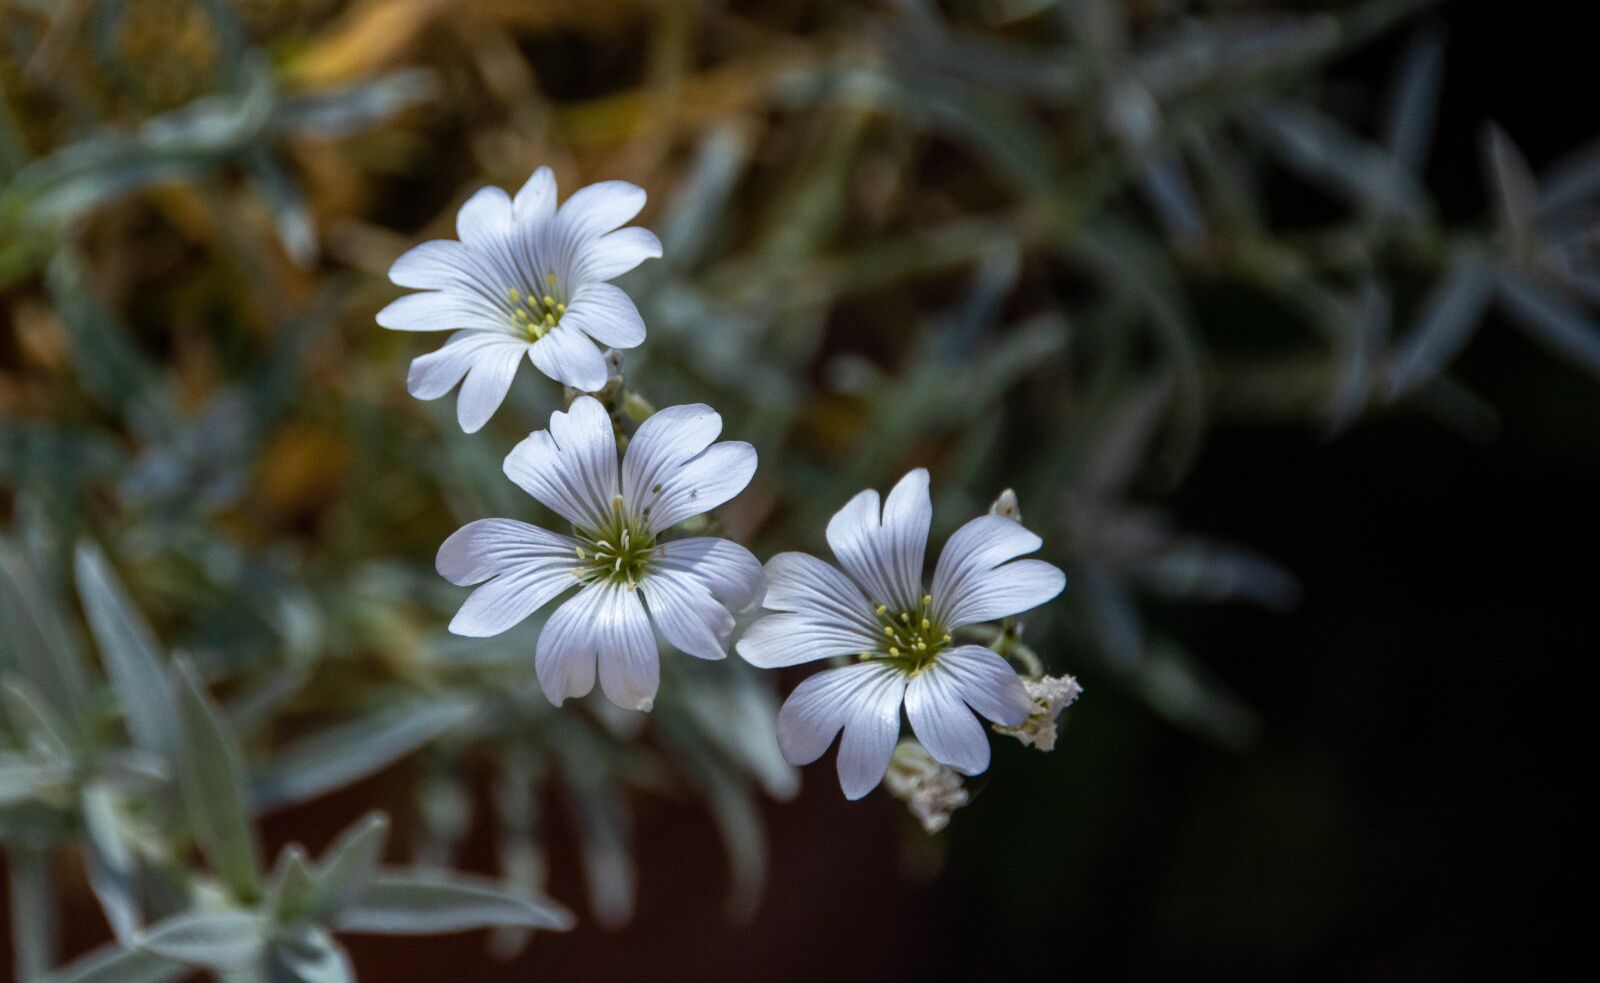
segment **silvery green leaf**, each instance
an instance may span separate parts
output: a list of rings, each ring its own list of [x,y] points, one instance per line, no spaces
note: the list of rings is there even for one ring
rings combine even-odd
[[[241,900],[252,901],[260,896],[259,850],[247,815],[247,798],[241,754],[231,734],[225,731],[204,687],[187,662],[179,660],[175,673],[182,741],[177,759],[180,785],[189,819],[200,847],[215,870]]]
[[[1416,326],[1398,343],[1392,356],[1388,377],[1388,397],[1394,399],[1409,393],[1436,376],[1465,346],[1487,307],[1493,293],[1494,279],[1487,257],[1480,250],[1468,249],[1458,254],[1442,274],[1425,302]]]
[[[132,341],[132,334],[123,322],[119,313],[101,299],[86,267],[86,261],[70,248],[57,250],[46,271],[45,283],[54,309],[66,330],[73,349],[73,366],[85,389],[103,406],[126,410],[155,383],[156,372],[148,359]]]
[[[254,789],[257,808],[270,809],[311,799],[385,768],[467,719],[476,708],[473,700],[456,697],[445,697],[384,707],[284,746],[257,771]]]
[[[75,557],[78,590],[130,733],[138,746],[162,754],[170,754],[176,746],[174,704],[154,636],[132,605],[106,559],[97,547],[86,541],[79,544]]]
[[[1203,246],[1208,236],[1206,224],[1181,158],[1174,154],[1151,161],[1140,170],[1139,184],[1145,199],[1156,214],[1174,245],[1182,249],[1195,249]]]
[[[83,846],[89,883],[118,941],[128,945],[143,922],[138,885],[138,862],[123,832],[123,820],[116,792],[102,784],[90,783],[84,787],[81,796],[81,814],[87,839]]]
[[[1379,286],[1374,277],[1369,277],[1363,285],[1362,294],[1341,340],[1341,365],[1335,383],[1329,409],[1328,433],[1337,433],[1351,425],[1367,405],[1378,376],[1382,354],[1387,346],[1390,328],[1391,304],[1387,290]]]
[[[303,848],[292,843],[280,852],[268,883],[263,909],[279,924],[288,924],[311,915],[309,909],[316,892],[317,877]]]
[[[315,262],[318,251],[318,241],[309,204],[297,179],[281,159],[264,149],[257,149],[244,156],[243,165],[261,199],[270,211],[279,239],[287,255],[299,268],[308,269]]]
[[[1533,246],[1533,228],[1538,198],[1538,188],[1534,177],[1522,153],[1499,126],[1491,123],[1486,125],[1482,138],[1484,159],[1490,178],[1490,191],[1496,206],[1497,225],[1508,246],[1518,255],[1525,255]]]
[[[355,975],[347,953],[327,931],[319,927],[311,927],[293,936],[276,940],[267,955],[266,983],[354,983]]]
[[[496,820],[496,852],[501,876],[508,891],[520,897],[540,897],[544,894],[546,866],[542,845],[539,803],[535,800],[543,782],[543,768],[529,742],[517,741],[502,749],[490,791]],[[533,935],[525,928],[501,927],[491,935],[490,948],[496,958],[509,959],[520,953]]]
[[[225,709],[230,728],[237,734],[247,737],[263,728],[283,706],[302,689],[308,679],[304,671],[275,671],[228,702]]]
[[[1141,583],[1148,588],[1173,599],[1208,602],[1249,601],[1281,612],[1295,606],[1301,594],[1298,582],[1292,574],[1266,557],[1246,549],[1189,539],[1178,543],[1137,565],[1136,573]]]
[[[1156,711],[1173,722],[1227,747],[1240,750],[1250,747],[1260,734],[1260,722],[1256,714],[1240,701],[1224,683],[1206,671],[1184,652],[1169,642],[1155,641],[1139,665],[1134,678],[1136,691]]]
[[[54,963],[57,943],[56,893],[47,850],[9,841],[6,847],[6,865],[8,877],[8,903],[15,972],[18,983],[30,983],[43,977]]]
[[[251,911],[225,910],[221,911],[191,911],[168,918],[152,926],[135,940],[135,945],[140,949],[181,963],[224,971],[246,965],[258,956],[263,946],[265,925],[261,917]]]
[[[301,136],[340,137],[383,122],[411,107],[434,97],[438,88],[434,74],[427,69],[412,68],[393,72],[346,86],[330,87],[313,92],[291,95],[281,100],[274,124],[276,130]]]
[[[666,245],[663,261],[679,268],[692,267],[706,248],[713,230],[726,211],[732,191],[748,160],[751,140],[742,128],[726,125],[712,130],[702,139],[695,157],[682,184],[669,199],[660,225],[662,242]]]
[[[506,894],[493,880],[446,872],[386,870],[371,880],[360,898],[333,919],[336,930],[372,934],[439,934],[499,926],[514,926],[552,930],[567,930],[573,924],[572,915],[553,903],[538,903]]]
[[[71,773],[68,768],[38,761],[26,755],[4,752],[0,752],[0,807],[32,801],[48,791],[59,787],[71,779]]]
[[[772,797],[781,800],[792,798],[799,790],[799,771],[784,760],[776,741],[776,718],[778,703],[775,694],[742,665],[716,666],[721,677],[731,680],[725,685],[683,687],[677,695],[698,727],[725,754],[748,770]]]
[[[1600,141],[1593,141],[1553,163],[1540,174],[1537,182],[1540,188],[1539,215],[1544,224],[1557,226],[1568,225],[1581,220],[1591,213],[1584,206],[1593,204],[1600,191]]]
[[[24,553],[4,536],[0,536],[0,611],[6,627],[0,634],[0,671],[11,666],[39,692],[55,712],[75,722],[83,718],[91,679],[81,654],[67,633],[60,610],[46,591],[41,590],[38,575]]]
[[[42,978],[41,983],[167,983],[192,973],[188,967],[145,950],[114,947],[104,947],[80,958]]]
[[[5,714],[14,729],[42,753],[68,764],[73,757],[72,735],[63,721],[58,718],[40,694],[23,677],[6,678],[0,686],[0,696],[3,700]]]
[[[1591,373],[1600,374],[1600,326],[1570,300],[1544,283],[1513,269],[1501,268],[1496,277],[1499,300],[1516,323],[1552,350],[1572,360]]]
[[[1426,195],[1416,176],[1383,149],[1366,142],[1330,118],[1304,106],[1279,104],[1260,109],[1249,117],[1254,129],[1279,156],[1285,165],[1330,191],[1378,215],[1420,222],[1430,213]]]
[[[1396,160],[1416,174],[1425,169],[1428,151],[1432,142],[1443,71],[1444,38],[1441,30],[1429,27],[1418,32],[1408,47],[1389,99],[1384,121],[1384,144]]]
[[[556,745],[573,825],[579,840],[580,852],[592,910],[600,923],[609,927],[624,924],[633,914],[636,875],[628,844],[629,811],[626,800],[608,774],[605,763],[593,737],[574,728],[565,732]]]
[[[313,896],[308,903],[307,918],[321,918],[340,911],[361,895],[376,871],[389,829],[388,816],[373,812],[345,831],[324,853],[316,876]]]

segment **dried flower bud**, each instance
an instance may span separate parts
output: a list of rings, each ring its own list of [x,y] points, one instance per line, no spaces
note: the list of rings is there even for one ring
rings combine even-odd
[[[912,814],[929,834],[937,833],[947,825],[954,811],[968,803],[969,796],[958,773],[935,760],[919,742],[906,737],[896,746],[884,783],[890,794],[904,801]]]
[[[1073,676],[1050,677],[1046,676],[1036,679],[1025,679],[1024,683],[1029,695],[1034,701],[1036,709],[1021,726],[1014,728],[995,726],[995,731],[1017,738],[1023,745],[1036,747],[1042,751],[1053,751],[1057,738],[1057,717],[1082,694],[1082,688]]]
[[[1020,522],[1021,518],[1020,508],[1017,496],[1013,489],[1005,488],[992,504],[989,510],[990,514],[1001,516]]]

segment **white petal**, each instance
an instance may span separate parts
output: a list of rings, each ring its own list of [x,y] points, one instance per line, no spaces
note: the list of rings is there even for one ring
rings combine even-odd
[[[772,556],[766,567],[769,586],[764,606],[772,610],[798,612],[811,618],[853,628],[876,641],[881,628],[873,612],[872,605],[853,582],[830,564],[806,553],[787,552]]]
[[[417,399],[430,400],[441,397],[462,380],[481,354],[488,348],[509,343],[516,344],[513,340],[496,332],[474,331],[462,331],[455,334],[438,350],[412,360],[407,380],[408,391]]]
[[[628,182],[614,180],[595,183],[578,190],[559,208],[558,220],[574,232],[586,236],[597,237],[618,228],[633,219],[644,206],[647,196],[643,189]]]
[[[879,516],[879,497],[872,489],[858,494],[832,518],[827,529],[827,539],[837,559],[874,600],[901,610],[915,610],[922,595],[922,569],[932,511],[928,488],[928,472],[920,467],[908,473],[892,488]]]
[[[936,760],[966,775],[978,774],[987,768],[990,758],[990,749],[984,729],[962,699],[954,677],[940,669],[939,662],[912,677],[905,694],[905,704],[909,720],[918,739]]]
[[[452,240],[431,240],[416,245],[396,259],[389,272],[390,281],[400,286],[425,289],[440,289],[477,281],[481,273],[471,253],[459,242]]]
[[[476,584],[502,573],[531,565],[559,561],[569,576],[575,561],[576,540],[518,520],[492,518],[471,522],[454,533],[441,545],[436,558],[436,569],[445,579],[459,586]]]
[[[659,258],[663,252],[661,243],[654,233],[642,227],[621,228],[591,241],[582,246],[570,272],[575,282],[587,284],[596,281],[605,281],[629,272],[648,259]]]
[[[656,566],[641,580],[640,589],[654,622],[668,642],[685,653],[704,659],[715,660],[725,658],[726,652],[721,640],[731,633],[735,624],[733,616],[718,602],[704,582],[690,574]]]
[[[636,591],[619,585],[606,585],[610,596],[597,612],[593,632],[598,655],[601,686],[607,697],[622,709],[647,711],[651,709],[659,684],[659,656],[650,624]]]
[[[552,704],[559,706],[569,697],[582,697],[594,688],[597,661],[594,632],[601,610],[609,600],[606,585],[597,583],[585,587],[555,610],[543,626],[537,642],[535,660],[536,673],[543,691]]]
[[[392,330],[415,331],[431,331],[467,328],[495,331],[508,331],[505,318],[481,299],[455,290],[411,293],[395,300],[378,312],[376,318],[378,325]]]
[[[721,432],[722,422],[720,415],[708,405],[698,403],[666,407],[654,413],[641,424],[629,443],[622,465],[622,484],[624,500],[633,514],[641,514],[653,501],[652,487],[667,480],[687,462],[706,449]]]
[[[544,222],[555,214],[557,187],[552,170],[547,166],[540,166],[528,179],[515,196],[513,206],[515,220],[520,225]]]
[[[460,241],[476,248],[496,248],[512,230],[512,201],[505,191],[499,187],[489,186],[481,189],[472,195],[461,207],[457,216],[457,231]]]
[[[529,434],[507,457],[503,466],[507,476],[530,495],[577,526],[592,530],[603,526],[617,494],[617,451],[609,415],[597,400],[586,396],[576,399],[567,411],[552,414],[549,429]]]
[[[857,799],[882,778],[899,731],[899,704],[906,680],[902,672],[882,664],[862,663],[816,673],[799,684],[780,709],[777,724],[779,746],[786,760],[795,765],[810,764],[822,755],[842,727],[857,731],[854,741],[847,732],[846,743],[852,744],[851,781],[844,780],[844,744],[841,748],[841,780],[847,795]],[[873,775],[873,762],[881,751],[881,762]],[[864,781],[866,786],[857,794],[850,793]],[[887,745],[882,744],[887,730]]]
[[[965,702],[984,717],[1008,727],[1019,726],[1032,712],[1033,704],[1021,679],[1003,657],[985,646],[964,645],[938,654],[937,665],[943,676],[953,681],[956,690]]]
[[[721,604],[735,615],[760,602],[766,590],[766,582],[760,562],[745,547],[728,540],[711,537],[694,537],[661,544],[661,554],[654,562],[658,568],[683,571],[701,580]]]
[[[512,341],[504,344],[484,347],[474,358],[458,398],[457,411],[458,421],[464,432],[475,433],[488,421],[504,400],[527,348],[527,344]]]
[[[607,379],[607,371],[602,353],[583,332],[563,322],[555,326],[553,330],[531,346],[531,359],[542,373],[564,384],[585,392],[596,392],[604,387]]]
[[[743,441],[725,441],[713,445],[675,470],[667,472],[648,485],[642,485],[640,514],[652,532],[659,532],[693,516],[707,512],[731,499],[747,486],[756,469],[757,455],[753,447]]]
[[[1065,585],[1065,575],[1053,565],[1037,560],[1011,560],[1017,556],[1039,548],[1040,539],[1013,520],[998,516],[980,516],[963,525],[947,542],[936,569],[933,588],[935,617],[948,628],[996,620],[1037,607],[1059,594]]]
[[[609,283],[591,282],[579,287],[561,321],[561,326],[577,328],[601,343],[615,348],[624,349],[636,347],[644,340],[646,333],[644,322],[632,300],[619,288]]]
[[[451,535],[441,546],[435,563],[440,574],[453,583],[464,586],[495,578],[472,593],[453,619],[449,630],[462,636],[477,637],[493,636],[515,626],[543,605],[577,583],[572,574],[574,541],[531,525],[508,519],[486,519],[471,523]]]
[[[838,656],[853,655],[877,649],[880,636],[847,623],[822,620],[812,615],[783,612],[763,616],[750,625],[737,643],[737,651],[748,663],[763,668],[779,668]]]

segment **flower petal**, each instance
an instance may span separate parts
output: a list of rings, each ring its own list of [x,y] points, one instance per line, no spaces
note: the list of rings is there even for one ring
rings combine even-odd
[[[551,167],[542,166],[535,170],[515,196],[513,203],[514,219],[520,226],[545,222],[554,215],[557,195],[557,185]]]
[[[801,552],[787,552],[774,555],[766,565],[769,587],[763,606],[773,610],[801,613],[816,621],[824,621],[854,628],[876,641],[881,628],[873,612],[871,604],[856,584],[833,566],[816,557]]]
[[[376,317],[378,325],[392,330],[413,331],[431,331],[473,328],[481,330],[509,332],[505,318],[481,299],[455,290],[415,292],[398,298],[379,311]]]
[[[389,272],[390,281],[399,286],[424,289],[439,289],[471,283],[478,279],[479,270],[470,251],[459,242],[452,240],[433,240],[420,243],[403,253],[392,265]]]
[[[505,572],[535,564],[559,561],[570,578],[577,540],[518,520],[492,518],[474,521],[456,531],[441,545],[436,558],[436,570],[448,581],[459,586],[473,585]]]
[[[668,642],[685,653],[702,659],[715,660],[726,658],[726,652],[721,640],[731,633],[735,625],[735,619],[714,596],[704,582],[688,573],[654,566],[640,582],[640,589],[654,623]]]
[[[650,711],[659,685],[659,657],[654,634],[636,591],[620,585],[607,584],[608,598],[595,613],[594,642],[598,652],[600,680],[603,691],[612,702],[623,709]]]
[[[461,331],[452,335],[445,345],[433,352],[412,360],[407,380],[408,391],[417,399],[430,400],[441,397],[462,380],[478,358],[487,348],[510,342],[509,338],[494,332],[476,331]]]
[[[486,519],[471,523],[451,535],[440,548],[435,564],[440,574],[453,583],[465,586],[494,578],[472,593],[453,619],[449,630],[462,636],[477,637],[493,636],[515,626],[543,605],[577,583],[572,574],[574,541],[523,522],[506,519]]]
[[[561,319],[561,326],[579,329],[602,344],[621,349],[634,348],[644,340],[646,333],[644,322],[632,300],[619,288],[609,283],[589,282],[579,287],[573,296],[568,309]]]
[[[536,646],[535,665],[537,677],[548,700],[558,708],[568,697],[582,697],[594,688],[597,661],[594,634],[601,610],[609,600],[605,584],[596,583],[586,586],[552,613],[541,630]]]
[[[737,643],[737,652],[748,662],[760,668],[779,668],[839,656],[853,655],[877,649],[880,637],[849,624],[818,619],[815,615],[782,612],[763,616],[749,626]]]
[[[618,228],[634,218],[644,206],[648,197],[642,188],[624,181],[613,180],[594,183],[578,190],[562,204],[557,214],[560,222],[575,233],[586,236],[597,237]]]
[[[901,671],[882,664],[860,663],[815,674],[799,684],[780,709],[777,724],[779,746],[786,760],[795,765],[810,764],[822,755],[841,728],[845,729],[838,765],[843,789],[848,798],[859,798],[880,781],[887,768],[899,730],[899,707],[906,680]]]
[[[951,681],[963,700],[974,710],[990,720],[1008,727],[1020,726],[1033,711],[1033,703],[1020,677],[1000,655],[987,647],[976,645],[964,645],[940,653],[936,664],[943,675]]]
[[[509,235],[513,227],[512,201],[503,188],[488,186],[478,190],[461,206],[457,216],[457,233],[461,241],[475,248],[499,248],[499,244]]]
[[[605,387],[607,372],[604,357],[588,336],[563,321],[531,346],[531,359],[542,373],[566,385],[585,392],[596,392]]]
[[[918,739],[936,760],[966,775],[978,774],[987,768],[990,760],[990,747],[983,727],[961,698],[955,679],[937,662],[912,678],[905,692],[905,705],[912,728]]]
[[[506,339],[505,343],[484,347],[475,355],[460,392],[457,405],[458,422],[465,433],[475,433],[488,421],[504,400],[524,355],[529,347],[525,344]]]
[[[597,400],[586,396],[576,399],[567,411],[552,414],[549,429],[530,434],[507,456],[503,468],[508,477],[530,495],[577,526],[592,530],[602,527],[617,494],[617,456],[615,439],[609,415]]]
[[[901,610],[915,610],[922,595],[922,569],[932,512],[928,472],[920,467],[908,473],[892,489],[879,515],[879,497],[875,490],[864,490],[837,512],[827,527],[827,541],[841,564],[866,591],[870,599]]]
[[[1013,561],[1014,557],[1039,549],[1041,539],[1012,519],[987,514],[967,522],[950,537],[942,551],[935,572],[932,591],[935,618],[948,628],[996,620],[1034,608],[1056,596],[1065,587],[1065,575],[1055,566],[1036,560]]]
[[[766,590],[766,582],[760,562],[745,547],[728,540],[712,537],[694,537],[661,544],[661,556],[654,561],[657,568],[684,571],[700,579],[718,601],[735,615],[760,602]]]
[[[642,423],[629,443],[622,465],[622,484],[624,500],[632,512],[639,514],[652,503],[651,487],[666,480],[687,462],[706,449],[721,432],[722,420],[717,412],[705,404],[698,403],[666,407],[652,414]]]
[[[659,258],[663,251],[658,237],[650,230],[640,227],[627,227],[604,235],[583,245],[573,264],[571,275],[576,283],[588,284],[593,282],[609,280],[632,270],[648,259]]]

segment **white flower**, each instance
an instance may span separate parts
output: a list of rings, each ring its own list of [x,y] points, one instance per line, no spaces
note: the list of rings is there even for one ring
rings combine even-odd
[[[889,793],[905,802],[909,810],[927,833],[934,834],[945,828],[955,810],[968,804],[970,797],[963,785],[961,777],[952,769],[938,762],[917,741],[907,738],[901,740],[894,751],[883,783]]]
[[[766,608],[779,612],[756,620],[737,645],[741,655],[756,666],[771,668],[851,655],[860,661],[811,676],[797,687],[779,712],[779,744],[790,763],[807,764],[821,756],[843,728],[838,760],[840,782],[848,799],[864,797],[883,777],[899,732],[902,700],[914,732],[935,759],[967,775],[985,770],[991,756],[986,734],[972,711],[1008,727],[1022,724],[1033,707],[1021,680],[1001,656],[984,646],[954,643],[952,633],[963,626],[997,620],[1037,606],[1058,594],[1066,582],[1061,570],[1043,561],[1014,559],[1039,548],[1041,540],[1011,519],[986,514],[972,520],[953,533],[939,558],[931,588],[924,593],[922,575],[932,511],[925,469],[908,473],[891,492],[881,509],[877,491],[862,491],[834,516],[827,529],[828,544],[849,577],[823,561],[803,553],[781,553],[768,561]]]
[[[1075,678],[1070,676],[1025,679],[1025,686],[1033,705],[1031,713],[1021,725],[1014,727],[996,726],[997,732],[1014,737],[1025,746],[1032,746],[1046,752],[1053,750],[1058,736],[1056,721],[1062,711],[1078,699],[1083,690]]]
[[[546,375],[585,393],[603,388],[608,375],[598,344],[626,350],[642,343],[646,328],[631,298],[608,281],[663,253],[656,235],[640,227],[618,228],[638,214],[646,200],[645,190],[624,181],[607,181],[581,188],[557,209],[555,180],[549,167],[540,167],[513,198],[497,187],[484,187],[465,202],[457,215],[458,240],[434,240],[413,247],[393,263],[389,276],[396,285],[421,289],[389,304],[376,317],[381,327],[409,331],[457,330],[440,350],[413,360],[407,387],[419,400],[440,398],[461,382],[457,413],[464,432],[477,432],[502,403],[524,354]]]
[[[551,417],[549,429],[532,433],[505,458],[504,473],[531,496],[573,524],[575,536],[563,535],[511,519],[484,519],[466,525],[443,542],[436,561],[439,573],[456,585],[478,585],[451,622],[451,631],[471,637],[503,633],[572,587],[580,589],[549,616],[536,642],[536,676],[553,704],[588,693],[594,686],[597,662],[601,688],[614,703],[627,709],[650,710],[659,684],[659,662],[652,622],[670,644],[695,657],[721,660],[736,613],[758,602],[765,588],[760,564],[745,548],[725,539],[701,537],[662,542],[659,535],[674,525],[726,502],[746,486],[756,469],[757,453],[744,441],[713,442],[722,429],[721,416],[704,404],[669,407],[653,414],[636,431],[619,468],[616,441],[608,413],[596,399],[585,396]]]

